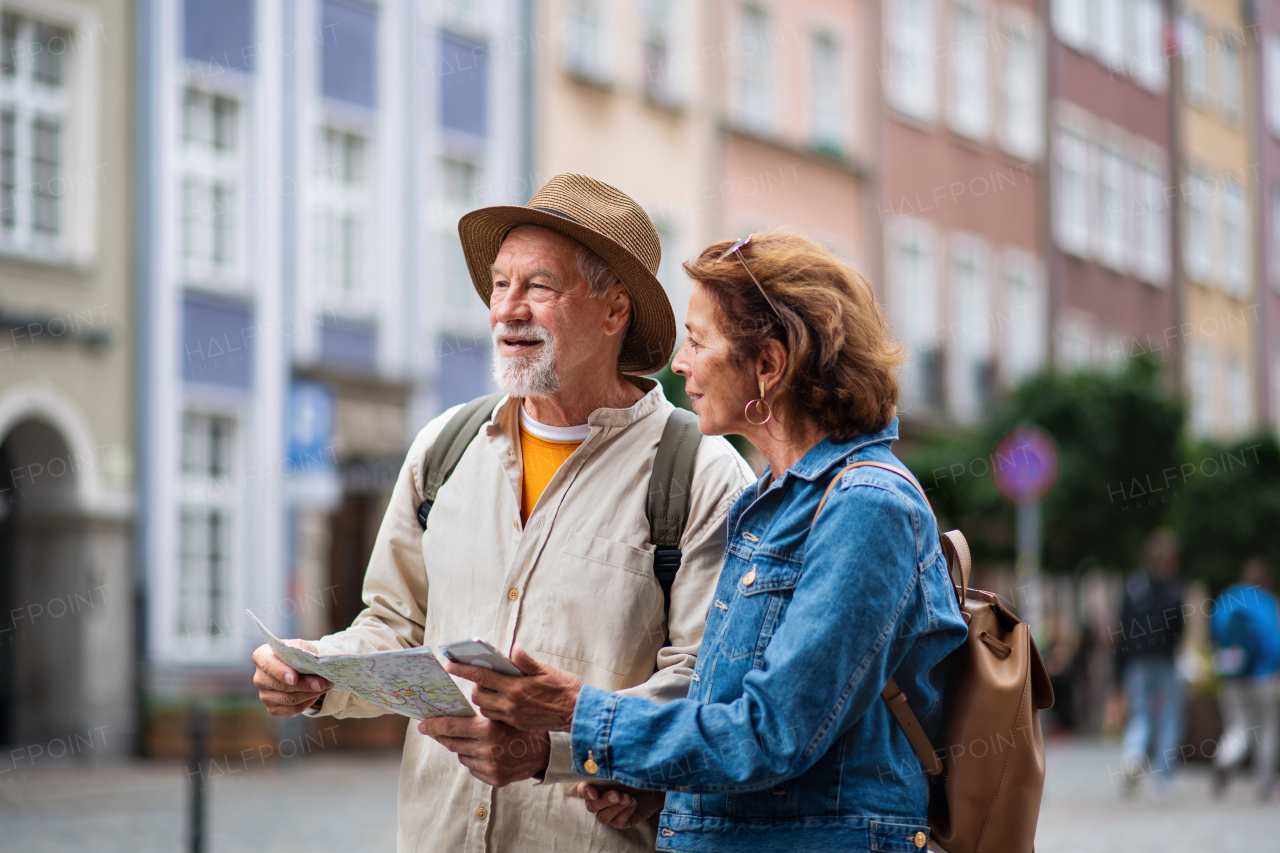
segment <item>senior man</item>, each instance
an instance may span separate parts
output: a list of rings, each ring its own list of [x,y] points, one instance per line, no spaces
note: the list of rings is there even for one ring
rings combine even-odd
[[[483,208],[464,215],[458,227],[474,285],[489,307],[495,381],[506,395],[459,459],[420,527],[425,459],[454,412],[446,412],[423,428],[409,450],[378,535],[364,585],[365,608],[350,628],[311,643],[292,641],[323,655],[432,645],[481,635],[506,652],[518,645],[600,687],[665,700],[686,695],[725,549],[727,510],[753,477],[747,465],[722,438],[703,438],[694,459],[687,520],[679,544],[683,557],[667,602],[653,571],[654,551],[646,508],[654,459],[672,407],[656,382],[639,376],[660,369],[670,356],[676,330],[671,306],[658,280],[659,237],[638,203],[609,185],[578,175],[558,175],[526,205]],[[400,780],[398,851],[653,851],[653,821],[618,830],[595,819],[563,783],[575,782],[568,733],[524,734],[481,716],[432,721],[431,738],[408,725]],[[297,676],[264,645],[253,653],[261,699],[274,715],[373,716],[380,710],[314,676]],[[662,799],[650,797],[647,811],[656,812]]]

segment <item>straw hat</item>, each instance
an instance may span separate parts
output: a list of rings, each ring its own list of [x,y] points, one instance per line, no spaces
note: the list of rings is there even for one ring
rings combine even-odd
[[[475,288],[488,306],[492,289],[491,270],[507,232],[518,225],[534,225],[551,229],[574,239],[598,255],[625,285],[632,301],[632,320],[619,354],[619,369],[628,374],[648,374],[660,370],[670,359],[675,339],[675,319],[669,299],[656,276],[662,251],[655,226],[639,204],[617,188],[579,174],[561,174],[554,177],[524,206],[490,206],[469,212],[460,219],[458,227],[464,253]]]

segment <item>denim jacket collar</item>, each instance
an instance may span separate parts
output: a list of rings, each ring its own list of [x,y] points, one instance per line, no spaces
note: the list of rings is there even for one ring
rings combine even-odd
[[[844,442],[835,442],[829,435],[812,448],[796,463],[789,468],[776,482],[780,483],[788,476],[794,476],[807,481],[812,482],[828,472],[837,464],[845,461],[861,450],[872,445],[883,444],[887,446],[898,439],[898,421],[895,417],[885,429],[875,433],[865,434]],[[766,483],[771,472],[767,468],[762,482]]]

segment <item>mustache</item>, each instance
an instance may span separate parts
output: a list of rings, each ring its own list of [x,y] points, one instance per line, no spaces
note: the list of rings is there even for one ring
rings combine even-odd
[[[492,335],[495,346],[502,337],[518,337],[536,340],[549,344],[553,342],[553,337],[549,330],[538,325],[530,323],[508,324],[499,321],[493,326]]]

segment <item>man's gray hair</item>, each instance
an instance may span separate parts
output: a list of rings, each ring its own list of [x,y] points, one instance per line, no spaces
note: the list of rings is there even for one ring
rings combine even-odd
[[[576,266],[579,273],[587,280],[589,287],[589,295],[593,298],[603,298],[614,284],[620,281],[619,277],[612,270],[605,261],[585,245],[580,245],[576,256]]]

